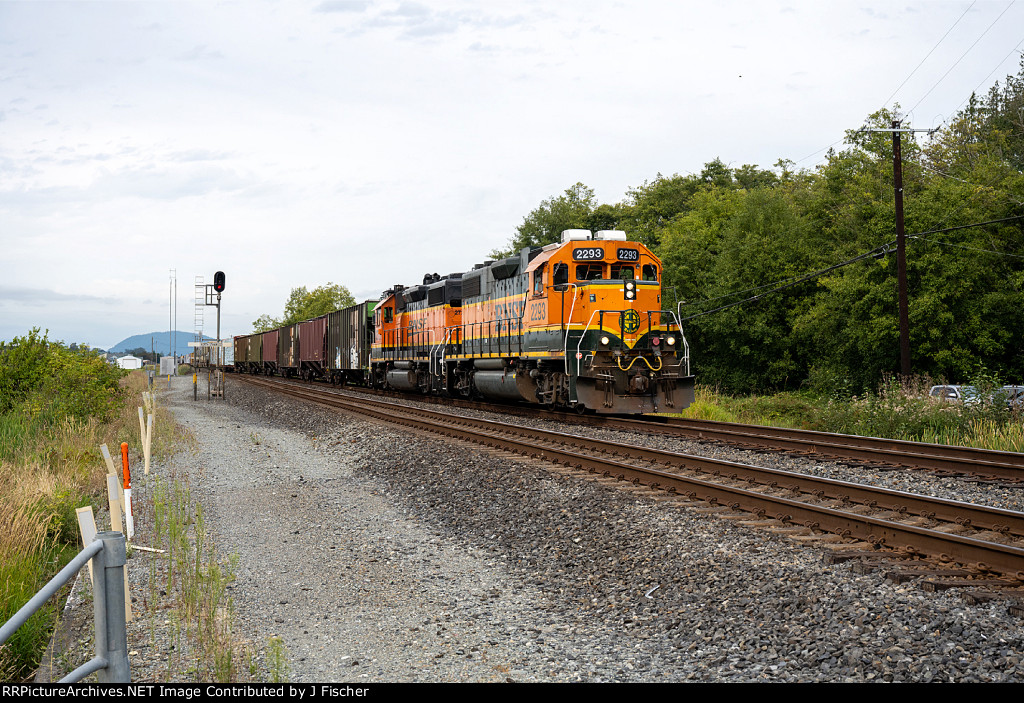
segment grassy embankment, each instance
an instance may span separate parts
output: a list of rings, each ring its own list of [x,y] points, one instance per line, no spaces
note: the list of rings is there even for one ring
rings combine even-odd
[[[732,397],[698,385],[695,402],[681,416],[701,419],[806,429],[925,442],[977,447],[998,450],[1024,452],[1024,417],[1021,412],[1009,413],[995,383],[981,384],[982,401],[967,405],[939,401],[926,395],[932,382],[925,378],[916,378],[906,383],[885,381],[876,392],[850,398],[827,397],[809,393],[784,393],[760,396]]]
[[[86,350],[73,350],[47,340],[34,329],[29,335],[0,346],[0,490],[5,508],[0,513],[0,619],[6,621],[80,549],[75,509],[87,505],[102,505],[106,470],[98,448],[102,442],[116,449],[125,440],[136,450],[140,447],[136,405],[142,388],[97,355]],[[59,605],[52,600],[0,649],[0,680],[17,680],[30,672],[48,641]]]
[[[98,447],[106,443],[116,458],[121,441],[129,443],[133,466],[141,465],[141,437],[137,414],[147,382],[144,372],[125,373],[109,365],[93,353],[50,342],[35,329],[28,336],[0,346],[0,493],[5,508],[0,512],[0,622],[5,622],[81,549],[75,509],[92,504],[100,530],[106,526],[106,467]],[[151,476],[152,490],[145,490],[134,508],[155,526],[154,542],[168,548],[165,589],[173,594],[175,614],[197,660],[191,669],[197,680],[231,681],[245,677],[280,679],[282,666],[271,661],[262,675],[249,649],[237,647],[231,636],[230,600],[225,597],[225,585],[232,577],[229,560],[220,560],[204,531],[201,508],[191,499],[187,483],[171,476],[163,479]],[[32,673],[49,641],[63,597],[53,599],[0,648],[0,681],[19,681]],[[164,410],[158,407],[152,449],[155,460],[170,456],[187,439]],[[270,651],[280,658],[280,643],[271,642]]]

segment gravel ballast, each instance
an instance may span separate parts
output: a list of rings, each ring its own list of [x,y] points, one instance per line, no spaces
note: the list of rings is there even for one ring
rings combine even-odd
[[[968,606],[956,592],[926,593],[914,582],[897,585],[876,574],[858,574],[845,565],[825,565],[822,546],[807,546],[776,532],[744,526],[701,510],[621,490],[500,453],[414,433],[280,397],[229,378],[226,401],[192,400],[191,385],[182,377],[161,398],[195,437],[197,450],[178,455],[172,469],[187,476],[219,553],[237,555],[236,579],[231,590],[239,634],[258,649],[278,635],[288,650],[292,681],[484,682],[961,681],[1023,681],[1021,621],[1009,614],[1004,601]],[[167,658],[149,624],[137,626],[133,672],[137,681],[167,676]],[[760,454],[760,465],[776,460],[792,470],[792,457]]]

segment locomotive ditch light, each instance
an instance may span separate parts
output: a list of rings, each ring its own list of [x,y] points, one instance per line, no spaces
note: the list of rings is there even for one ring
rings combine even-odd
[[[674,337],[669,337],[666,339],[666,343],[671,346],[675,345],[675,341],[676,341]]]
[[[608,346],[610,342],[610,338],[607,336],[603,336],[600,338],[600,342],[602,346]]]

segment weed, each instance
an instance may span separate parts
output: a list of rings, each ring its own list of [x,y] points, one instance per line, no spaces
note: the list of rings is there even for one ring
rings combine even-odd
[[[266,653],[266,661],[269,683],[282,683],[289,681],[290,671],[290,666],[288,662],[287,650],[282,639],[276,636],[272,636],[268,641]]]
[[[960,445],[1007,451],[1024,451],[1024,417],[1021,412],[1009,413],[998,390],[998,381],[980,369],[973,382],[978,390],[978,398],[967,404],[943,402],[928,395],[933,381],[927,377],[885,378],[875,392],[853,397],[839,397],[832,387],[828,395],[819,396],[803,393],[783,393],[771,396],[728,397],[702,386],[697,385],[694,403],[679,416],[685,417],[819,430],[831,432],[935,443]]]

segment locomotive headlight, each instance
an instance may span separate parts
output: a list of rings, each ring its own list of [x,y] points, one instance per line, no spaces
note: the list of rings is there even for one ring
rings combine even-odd
[[[601,336],[600,341],[601,345],[605,346],[609,345],[611,339],[607,336]]]
[[[675,345],[675,341],[676,341],[674,337],[669,337],[666,339],[666,343],[671,346]]]
[[[627,291],[625,295],[626,299],[633,299],[635,295],[633,291]]]
[[[635,286],[633,282],[630,281],[625,283],[626,290],[633,290]]]

